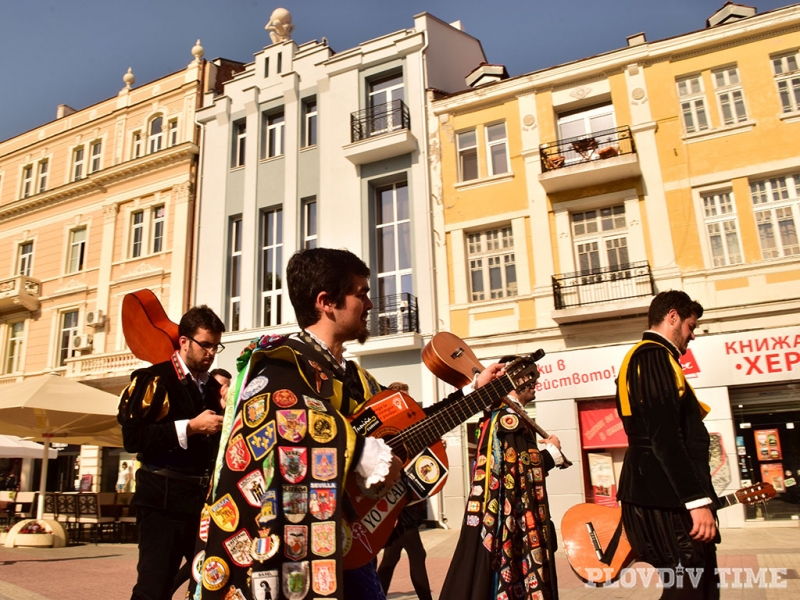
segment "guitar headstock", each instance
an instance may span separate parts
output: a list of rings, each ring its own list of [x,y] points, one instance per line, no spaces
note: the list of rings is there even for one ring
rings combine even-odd
[[[739,502],[743,504],[752,504],[761,501],[765,501],[775,497],[776,492],[772,484],[768,483],[760,483],[741,489],[735,492],[736,497]]]
[[[505,363],[505,374],[511,381],[514,386],[515,390],[523,390],[534,386],[540,375],[536,362],[542,358],[545,354],[543,350],[539,349],[534,353],[529,355],[516,357]]]

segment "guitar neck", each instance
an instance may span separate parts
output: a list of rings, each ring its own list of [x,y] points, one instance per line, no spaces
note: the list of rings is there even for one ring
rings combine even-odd
[[[740,503],[736,493],[731,493],[719,498],[719,508],[726,508]]]
[[[446,433],[462,423],[478,412],[488,407],[496,400],[505,396],[516,388],[510,377],[506,375],[496,379],[458,400],[437,411],[429,417],[400,433],[396,438],[400,438],[411,456],[415,455],[427,446],[438,440]]]

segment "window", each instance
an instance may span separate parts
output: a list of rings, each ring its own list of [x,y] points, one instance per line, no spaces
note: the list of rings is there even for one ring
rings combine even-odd
[[[165,207],[164,204],[160,206],[157,206],[152,209],[152,238],[153,242],[152,247],[152,252],[157,253],[163,251],[164,239]]]
[[[75,148],[73,154],[73,181],[79,181],[83,176],[84,150],[83,146]]]
[[[283,111],[264,116],[264,121],[266,126],[265,145],[262,152],[262,158],[269,158],[284,155],[284,115]]]
[[[231,331],[238,331],[240,327],[240,299],[241,287],[242,229],[242,220],[240,216],[231,218],[229,234],[229,290],[228,319],[230,323]]]
[[[90,172],[92,173],[101,170],[102,148],[102,141],[98,141],[91,144],[91,153]]]
[[[684,124],[686,134],[706,130],[709,126],[706,113],[703,86],[701,76],[698,75],[677,81],[677,86],[680,106]]]
[[[178,123],[177,119],[171,119],[168,124],[169,134],[168,132],[169,138],[168,144],[170,148],[171,147],[177,145],[178,141]]]
[[[702,195],[706,230],[713,263],[715,267],[742,263],[742,257],[738,235],[735,209],[731,194],[727,192]]]
[[[18,267],[17,271],[19,275],[27,276],[31,276],[32,271],[33,249],[33,241],[27,241],[19,245],[18,256]]]
[[[463,132],[457,135],[457,146],[459,169],[459,181],[468,181],[478,178],[478,164],[477,151],[476,130],[472,130]]]
[[[151,120],[149,127],[148,148],[148,153],[153,153],[162,150],[163,119],[160,115]]]
[[[131,249],[130,256],[134,258],[142,256],[142,246],[144,234],[144,211],[137,211],[132,214],[131,221]]]
[[[85,265],[86,243],[86,227],[81,227],[70,232],[70,242],[67,269],[67,273],[75,273],[83,270]]]
[[[132,153],[133,160],[142,156],[142,136],[141,132],[136,132],[133,134]]]
[[[33,165],[26,165],[22,171],[22,178],[21,189],[20,194],[21,198],[26,198],[33,193]]]
[[[578,269],[582,275],[591,275],[605,268],[614,271],[620,270],[629,264],[627,241],[627,233],[624,204],[572,213],[570,217],[572,230],[572,235]]]
[[[776,177],[764,180],[751,182],[750,186],[752,202],[756,220],[763,259],[781,258],[800,254],[796,224],[800,218],[800,173],[792,175]]]
[[[72,339],[78,334],[78,323],[79,311],[75,310],[62,313],[61,324],[61,330],[59,350],[59,359],[58,366],[64,366],[66,359],[74,356],[74,352],[70,348]]]
[[[731,125],[748,120],[747,116],[741,84],[736,66],[713,71],[713,78],[722,117],[722,122],[726,125]]]
[[[615,115],[613,105],[606,103],[560,114],[558,118],[558,132],[560,141],[571,140],[584,137],[590,139],[594,138],[595,148],[601,143],[610,142],[617,139],[614,135],[609,135],[607,139],[597,136],[604,132],[613,134],[615,126]],[[585,151],[581,155],[572,144],[568,143],[564,152],[565,164],[570,165],[594,158],[593,150]]]
[[[43,160],[39,162],[38,169],[38,184],[37,193],[41,193],[47,190],[47,186],[48,175],[49,167],[49,160]]]
[[[304,129],[303,134],[303,147],[309,147],[317,144],[317,105],[316,98],[306,100],[303,104],[303,110],[304,114],[303,125]]]
[[[304,249],[317,248],[317,204],[315,196],[302,201],[303,212],[302,216],[303,246]]]
[[[269,210],[262,213],[261,232],[262,243],[261,258],[262,276],[261,274],[262,301],[261,326],[271,326],[281,324],[282,278],[282,209]]]
[[[378,273],[378,297],[385,298],[404,293],[413,294],[412,275],[410,216],[408,186],[406,181],[376,188],[376,242]]]
[[[264,76],[265,78],[269,76],[269,57],[267,56],[264,61]]]
[[[489,158],[490,176],[509,172],[508,157],[508,150],[505,123],[491,125],[486,127],[486,133],[487,155]]]
[[[474,233],[468,235],[468,258],[470,273],[470,284],[471,302],[517,296],[517,286],[513,245],[513,237],[511,226]]]
[[[368,125],[369,136],[385,132],[392,131],[403,126],[403,115],[404,85],[402,72],[374,79],[369,82],[368,105],[370,112],[370,117]]]
[[[24,321],[19,322],[9,323],[8,328],[8,341],[6,349],[6,357],[5,374],[11,374],[21,371],[21,362],[23,346]]]
[[[246,121],[242,121],[235,124],[235,135],[232,165],[234,167],[239,167],[245,164],[246,131]]]
[[[278,52],[277,57],[276,73],[279,74],[282,72],[282,53]]]
[[[798,63],[796,53],[784,55],[772,58],[773,69],[780,99],[783,113],[795,112],[800,110],[800,73],[798,73]]]

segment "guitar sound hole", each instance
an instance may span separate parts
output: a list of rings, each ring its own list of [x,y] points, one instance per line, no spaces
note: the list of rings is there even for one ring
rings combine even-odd
[[[406,464],[409,458],[406,448],[401,439],[397,439],[397,435],[387,435],[382,438],[386,443],[392,447],[393,454],[399,458],[403,464]]]

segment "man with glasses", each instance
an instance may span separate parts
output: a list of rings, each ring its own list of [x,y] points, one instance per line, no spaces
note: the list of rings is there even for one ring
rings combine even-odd
[[[137,505],[137,523],[139,527],[139,549],[138,578],[131,598],[135,600],[169,600],[182,559],[191,560],[201,512],[208,487],[209,477],[218,446],[223,419],[220,404],[220,384],[208,372],[217,354],[225,348],[219,341],[225,328],[218,316],[206,305],[189,309],[179,323],[179,347],[170,360],[133,372],[129,386],[121,393],[118,419],[122,426],[125,451],[136,453],[140,466],[136,473],[136,491],[131,504]]]

